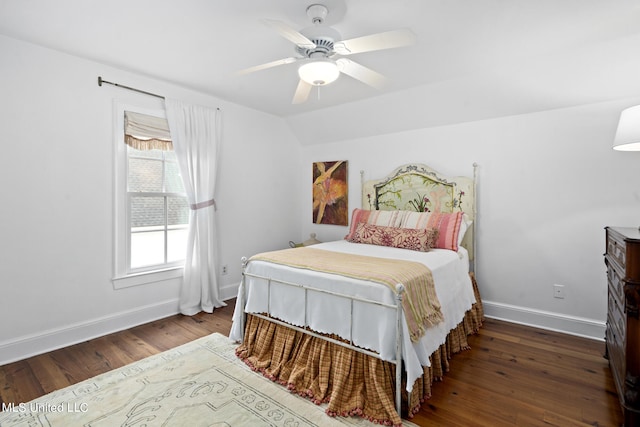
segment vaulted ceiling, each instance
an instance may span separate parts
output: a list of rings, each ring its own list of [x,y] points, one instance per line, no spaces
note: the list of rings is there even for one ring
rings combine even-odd
[[[213,0],[0,0],[0,34],[37,44],[191,88],[233,102],[283,117],[303,144],[318,143],[422,127],[443,125],[603,101],[640,95],[640,1],[625,0]],[[278,20],[299,31],[312,25],[305,11],[312,3],[323,3],[329,10],[325,23],[346,39],[408,27],[416,35],[417,43],[407,47],[354,54],[349,58],[388,77],[387,85],[377,90],[344,74],[333,83],[312,92],[304,104],[291,104],[298,80],[296,62],[242,75],[237,72],[248,67],[297,55],[293,44],[264,23],[264,19]]]

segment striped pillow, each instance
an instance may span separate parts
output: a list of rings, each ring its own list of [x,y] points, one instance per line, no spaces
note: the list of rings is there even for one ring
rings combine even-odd
[[[398,227],[400,223],[403,211],[392,211],[370,210],[365,210],[357,208],[353,210],[350,230],[347,236],[345,236],[345,240],[350,240],[354,237],[358,223],[364,223],[374,225],[390,227]]]
[[[436,248],[446,249],[458,251],[458,239],[464,212],[445,213],[441,212],[416,212],[406,211],[402,217],[399,226],[405,228],[435,228],[439,229],[439,235],[436,244]]]
[[[373,210],[366,210],[355,208],[352,214],[352,220],[349,233],[344,239],[351,241],[354,237],[358,224],[362,223],[380,226],[405,228],[414,229],[424,229],[437,228],[439,231],[439,236],[435,248],[447,249],[455,251],[458,251],[458,246],[461,239],[460,233],[463,219],[463,212],[446,213],[440,212],[389,211]]]

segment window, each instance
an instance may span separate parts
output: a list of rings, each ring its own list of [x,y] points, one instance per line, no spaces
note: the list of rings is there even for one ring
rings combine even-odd
[[[180,175],[174,151],[165,151],[157,149],[147,150],[139,150],[127,145],[127,205],[129,229],[128,233],[128,258],[130,271],[162,268],[184,263],[188,229],[189,207]]]
[[[189,208],[176,157],[169,135],[163,110],[148,110],[117,104],[115,127],[115,228],[114,232],[115,264],[114,287],[118,288],[132,286],[181,276],[185,258],[188,233]],[[151,126],[146,126],[148,120]]]

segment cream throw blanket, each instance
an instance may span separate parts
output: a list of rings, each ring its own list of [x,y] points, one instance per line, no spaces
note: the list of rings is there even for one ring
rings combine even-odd
[[[428,327],[435,325],[443,321],[440,304],[436,294],[431,271],[428,267],[418,262],[350,254],[306,247],[301,247],[257,254],[248,261],[257,260],[267,261],[288,266],[322,272],[342,275],[348,277],[380,283],[386,285],[395,293],[397,284],[402,283],[406,290],[402,300],[403,307],[412,343],[418,341]]]

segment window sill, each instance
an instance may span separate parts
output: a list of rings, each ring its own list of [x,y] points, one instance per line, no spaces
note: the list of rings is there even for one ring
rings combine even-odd
[[[122,289],[151,283],[179,278],[183,277],[183,266],[168,268],[166,269],[132,274],[113,278],[112,281],[114,289]]]

